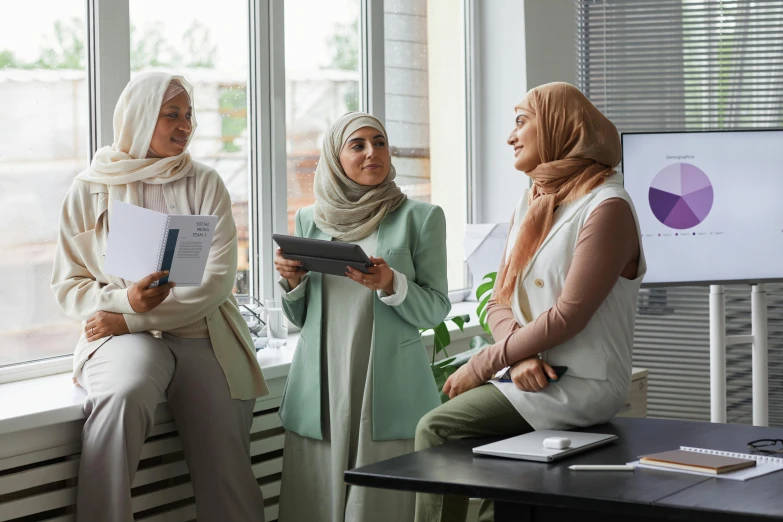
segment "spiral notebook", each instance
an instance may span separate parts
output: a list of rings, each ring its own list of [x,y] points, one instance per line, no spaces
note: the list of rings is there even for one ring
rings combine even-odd
[[[169,277],[160,280],[160,285],[172,280],[179,286],[196,286],[201,285],[218,217],[210,215],[183,215],[165,214],[115,200],[111,207],[108,239],[104,262],[104,272],[135,283],[150,274],[162,270],[169,270]]]
[[[718,456],[742,459],[750,459],[756,461],[756,466],[748,468],[716,475],[709,473],[673,468],[669,468],[644,464],[639,461],[632,462],[631,464],[638,468],[653,469],[663,471],[692,474],[712,478],[721,478],[742,481],[778,471],[783,470],[783,458],[761,455],[748,454],[687,447],[680,447],[680,450]]]

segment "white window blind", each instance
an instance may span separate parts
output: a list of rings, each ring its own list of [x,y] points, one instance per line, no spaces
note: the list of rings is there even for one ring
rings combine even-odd
[[[577,0],[577,85],[617,125],[619,132],[758,128],[783,127],[783,0],[741,1],[699,0]],[[641,291],[634,348],[634,365],[650,369],[649,416],[709,421],[709,349],[708,288],[686,287]],[[768,285],[770,350],[769,361],[770,425],[783,425],[783,285]],[[751,422],[750,346],[742,345],[727,348],[728,422]],[[728,334],[750,333],[750,287],[736,285],[726,287]]]

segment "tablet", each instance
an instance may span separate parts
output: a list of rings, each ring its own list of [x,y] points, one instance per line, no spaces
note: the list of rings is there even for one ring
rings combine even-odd
[[[273,239],[283,251],[283,257],[287,259],[301,261],[305,270],[333,275],[344,276],[346,267],[350,266],[364,273],[369,273],[368,268],[374,265],[359,245],[335,241],[330,241],[306,238],[277,234],[272,234]]]

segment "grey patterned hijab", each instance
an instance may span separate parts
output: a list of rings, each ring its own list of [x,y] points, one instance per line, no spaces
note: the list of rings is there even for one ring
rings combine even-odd
[[[378,119],[366,113],[352,112],[344,115],[338,119],[324,137],[321,156],[316,169],[314,184],[315,203],[314,208],[314,220],[319,229],[334,238],[343,241],[355,241],[368,236],[377,229],[382,219],[389,213],[400,207],[406,198],[394,181],[396,172],[392,164],[388,175],[382,183],[372,186],[364,186],[356,183],[347,176],[340,162],[340,153],[348,138],[357,130],[364,127],[371,127],[381,132],[388,143],[388,137],[384,127]]]

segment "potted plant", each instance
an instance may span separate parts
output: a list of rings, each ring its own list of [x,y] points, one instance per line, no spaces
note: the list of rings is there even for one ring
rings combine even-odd
[[[447,318],[433,329],[434,337],[434,343],[431,367],[442,402],[446,402],[450,399],[442,393],[442,388],[448,377],[464,364],[475,354],[491,343],[484,335],[474,336],[470,341],[470,349],[454,356],[449,356],[445,348],[452,342],[446,323],[450,321],[457,325],[462,332],[464,328],[464,324],[470,320],[468,314]],[[477,307],[477,313],[481,327],[487,334],[492,335],[486,321],[487,313],[487,306],[494,286],[497,273],[493,272],[484,276],[482,283],[477,289],[476,296],[479,303]],[[446,357],[436,362],[436,356],[442,351]],[[430,329],[423,329],[422,333],[427,331]]]

